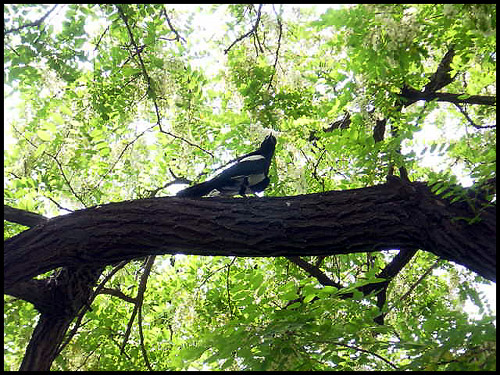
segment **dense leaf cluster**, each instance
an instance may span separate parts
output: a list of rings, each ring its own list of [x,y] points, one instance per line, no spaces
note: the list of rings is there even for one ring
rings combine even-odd
[[[12,135],[4,156],[4,204],[50,216],[105,203],[172,194],[174,182],[203,181],[238,156],[249,152],[271,131],[279,138],[267,195],[282,196],[366,187],[382,183],[393,168],[405,168],[411,180],[430,181],[437,193],[465,200],[453,187],[463,178],[480,187],[487,186],[496,173],[495,106],[466,103],[471,96],[496,96],[496,4],[361,5],[328,9],[322,14],[289,5],[224,5],[185,9],[163,4],[90,5],[86,4],[55,5],[9,4],[4,7],[4,76],[6,87],[6,118]],[[409,264],[390,283],[383,312],[377,307],[375,293],[365,295],[357,289],[365,283],[378,282],[376,276],[392,258],[392,254],[354,254],[306,259],[339,287],[323,285],[302,268],[285,258],[244,258],[177,256],[159,258],[151,272],[142,307],[143,341],[135,325],[123,353],[120,348],[132,307],[119,293],[104,292],[97,297],[77,334],[52,365],[57,370],[147,370],[141,345],[146,347],[150,369],[315,370],[492,370],[496,368],[495,318],[479,286],[485,280],[419,251]],[[37,316],[30,303],[5,297],[4,370],[18,369]],[[452,81],[439,91],[460,95],[457,103],[422,99],[411,105],[401,97],[404,87],[423,92],[450,47],[456,51],[450,65]],[[143,263],[129,262],[105,287],[135,296]],[[21,226],[6,222],[4,234],[7,238],[23,230]],[[472,301],[481,317],[466,314],[463,307]],[[377,122],[386,126],[383,138],[373,137]],[[223,27],[222,34],[213,28],[214,16]],[[384,325],[374,323],[381,312],[385,314]],[[342,126],[331,125],[347,116]]]

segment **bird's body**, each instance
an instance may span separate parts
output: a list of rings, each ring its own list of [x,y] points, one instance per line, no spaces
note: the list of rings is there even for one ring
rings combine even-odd
[[[259,149],[240,158],[238,162],[229,168],[225,170],[210,180],[189,187],[179,192],[176,196],[185,197],[201,197],[208,194],[213,190],[219,191],[221,195],[231,196],[238,194],[244,196],[247,194],[261,192],[268,186],[269,182],[268,172],[276,143],[276,138],[269,134],[262,143]]]

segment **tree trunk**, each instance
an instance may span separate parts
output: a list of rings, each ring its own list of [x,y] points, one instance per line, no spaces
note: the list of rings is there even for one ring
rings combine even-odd
[[[54,317],[43,314],[42,313],[32,335],[24,356],[20,371],[49,371],[52,363],[56,356],[57,350],[65,335],[72,320],[72,317]]]
[[[78,268],[64,268],[58,271],[54,276],[44,280],[34,280],[31,290],[22,289],[31,301],[40,313],[40,317],[28,344],[20,369],[22,371],[49,371],[53,362],[61,350],[63,341],[71,323],[82,309],[89,305],[89,300],[94,286],[104,268],[83,266]],[[18,295],[22,297],[22,292],[18,291]]]
[[[249,198],[245,199],[223,198],[192,199],[169,197],[120,202],[90,208],[54,218],[7,240],[5,244],[4,266],[5,292],[17,284],[56,267],[86,265],[103,265],[154,254],[173,254],[177,253],[203,255],[248,256],[288,256],[329,255],[406,248],[421,249],[460,264],[490,280],[496,280],[496,213],[493,207],[480,209],[480,221],[469,224],[475,213],[468,202],[451,203],[434,195],[424,182],[404,183],[394,179],[389,183],[366,188],[289,197]]]

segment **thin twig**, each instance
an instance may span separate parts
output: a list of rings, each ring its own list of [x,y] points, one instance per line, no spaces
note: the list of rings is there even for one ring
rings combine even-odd
[[[108,31],[110,27],[109,24],[107,27],[100,37],[97,43],[95,49],[94,47],[94,51],[96,51],[98,49],[103,37],[104,37],[104,36]]]
[[[70,190],[73,194],[84,207],[87,207],[83,200],[74,190],[65,174],[61,164],[57,159],[57,155],[60,151],[60,149],[56,155],[53,155],[43,150],[43,154],[48,156],[54,160],[58,166],[63,178],[68,186]],[[18,134],[24,138],[30,145],[36,149],[39,146],[37,146],[29,139],[23,134],[13,126],[13,128],[16,132]]]
[[[228,303],[229,314],[231,317],[233,316],[231,304],[230,287],[230,269],[236,260],[236,257],[233,257],[232,261],[227,266],[226,284]]]
[[[460,111],[472,126],[477,129],[494,128],[496,128],[496,125],[477,125],[470,117],[467,112],[461,105],[457,103],[453,103]]]
[[[204,149],[198,145],[193,143],[186,139],[180,136],[174,134],[170,132],[166,131],[162,129],[161,124],[159,124],[160,128],[160,132],[168,135],[174,138],[181,140],[189,145],[197,148],[211,156],[212,158],[216,158],[215,157],[213,153],[209,151]]]
[[[169,39],[163,38],[164,39],[173,41],[174,40],[178,41],[182,40],[183,42],[187,43],[186,39],[181,36],[180,35],[176,29],[173,26],[167,13],[165,7],[164,9],[163,7],[162,12],[164,15],[170,28],[170,30],[177,36],[173,39]]]
[[[156,256],[148,256],[144,270],[144,271],[141,277],[137,294],[135,298],[135,303],[134,308],[129,320],[126,331],[125,336],[121,345],[121,353],[124,353],[124,349],[129,338],[131,333],[132,324],[137,313],[142,307],[144,301],[144,297],[146,289],[147,281],[150,275],[152,267],[154,263]],[[143,324],[140,321],[139,324]]]
[[[382,360],[395,369],[398,369],[398,367],[387,359],[376,353],[353,345],[349,345],[339,342],[332,342],[333,344],[358,351],[368,354],[372,355]]]
[[[35,27],[33,26],[39,27],[43,22],[56,8],[59,4],[55,4],[46,14],[39,19],[35,21],[18,27],[13,29],[7,30],[4,31],[4,34],[7,34],[18,31],[25,28],[30,27]]]
[[[148,87],[147,92],[154,96],[153,90],[151,86],[151,79],[148,74],[144,63],[141,54],[141,50],[138,46],[135,40],[131,29],[128,23],[128,19],[123,11],[120,6],[116,6],[123,21],[124,22],[128,32],[130,40],[135,49],[135,51],[139,60],[143,74],[146,79]],[[156,108],[158,124],[160,123],[160,119],[158,107],[156,101],[153,99]]]
[[[148,128],[138,135],[124,147],[120,154],[117,158],[113,164],[104,175],[102,175],[100,179],[95,186],[94,189],[98,187],[103,181],[106,176],[113,171],[113,170],[117,164],[121,159],[127,149],[149,130],[150,130],[157,125],[156,124]]]
[[[251,35],[256,32],[260,21],[261,15],[261,9],[263,5],[264,4],[260,4],[257,13],[257,18],[255,23],[251,30],[245,34],[236,39],[228,48],[223,51],[226,55],[235,44]]]
[[[176,135],[167,131],[163,130],[161,123],[161,117],[159,107],[157,103],[155,98],[155,94],[151,85],[151,79],[148,74],[144,63],[141,55],[141,51],[137,44],[135,40],[127,18],[120,6],[117,6],[120,16],[125,24],[129,35],[130,40],[135,49],[135,51],[139,60],[143,74],[146,79],[148,87],[147,94],[150,93],[154,104],[157,118],[157,121],[155,126],[158,125],[160,132],[181,140],[185,142],[194,147],[198,148],[204,152],[209,154],[213,159],[214,155],[212,153],[189,141],[182,137]]]
[[[275,9],[273,3],[273,10],[276,15],[276,17],[278,24],[279,32],[278,39],[278,43],[275,55],[275,59],[273,68],[273,72],[269,81],[268,87],[267,90],[269,90],[272,86],[272,82],[276,73],[277,66],[279,54],[280,46],[281,46],[282,30],[282,23],[280,18]]]
[[[74,212],[74,210],[69,209],[62,206],[56,201],[51,197],[49,196],[44,195],[44,196],[55,204],[60,210],[64,210],[70,212]]]

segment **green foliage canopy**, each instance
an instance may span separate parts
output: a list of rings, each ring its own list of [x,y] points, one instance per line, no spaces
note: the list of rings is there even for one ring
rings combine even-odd
[[[6,87],[6,118],[11,140],[4,154],[4,203],[51,217],[72,210],[115,201],[173,194],[169,184],[185,178],[199,182],[237,156],[251,151],[271,129],[279,138],[268,195],[282,196],[363,187],[383,182],[390,165],[405,166],[411,179],[450,184],[465,178],[477,185],[495,176],[495,107],[425,101],[398,110],[399,95],[404,85],[423,91],[450,45],[457,51],[451,64],[454,80],[443,90],[467,96],[496,94],[496,4],[361,5],[329,9],[319,16],[313,10],[288,6],[220,5],[188,10],[159,4],[86,5],[45,6],[12,4],[4,6],[4,76]],[[486,281],[442,261],[436,273],[436,257],[421,251],[389,286],[386,325],[378,326],[372,321],[380,312],[374,304],[375,297],[356,294],[344,300],[335,287],[325,287],[286,259],[238,259],[177,256],[157,262],[149,281],[143,309],[143,323],[150,365],[155,369],[340,370],[491,370],[496,368],[495,319],[483,293],[477,291],[477,285]],[[135,331],[122,356],[118,345],[132,308],[121,299],[103,293],[96,299],[84,325],[54,364],[53,370],[146,370]],[[6,296],[4,370],[18,368],[37,315],[30,304]],[[391,256],[351,254],[324,259],[318,268],[332,279],[351,287],[361,280],[370,282]],[[141,262],[133,262],[113,278],[109,287],[134,293]],[[373,126],[384,117],[395,131],[379,143],[373,140]],[[348,111],[351,126],[324,131]],[[472,302],[482,314],[479,318],[464,313],[465,302]],[[8,238],[24,229],[6,222],[4,234]],[[210,16],[218,18],[223,33],[213,30]],[[440,157],[430,166],[423,165],[429,156]],[[434,133],[421,137],[430,127]]]

